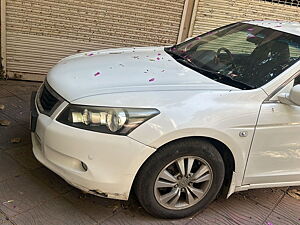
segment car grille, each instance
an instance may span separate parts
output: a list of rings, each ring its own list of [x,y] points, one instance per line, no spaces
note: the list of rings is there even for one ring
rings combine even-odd
[[[49,90],[48,91],[46,87],[44,87],[41,95],[40,100],[41,105],[45,111],[51,111],[55,105],[59,100],[53,96]]]
[[[57,108],[63,101],[63,98],[58,95],[49,85],[49,84],[45,82],[39,91],[39,95],[37,99],[37,104],[40,111],[42,113],[46,115],[51,116],[53,113]]]

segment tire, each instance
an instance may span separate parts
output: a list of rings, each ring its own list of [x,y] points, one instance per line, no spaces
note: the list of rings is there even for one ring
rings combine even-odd
[[[144,163],[137,176],[135,184],[135,193],[140,203],[147,212],[156,217],[171,219],[181,218],[193,215],[207,207],[216,197],[223,183],[225,172],[224,162],[220,154],[216,148],[206,140],[190,138],[177,141],[166,145],[161,148],[156,152]]]

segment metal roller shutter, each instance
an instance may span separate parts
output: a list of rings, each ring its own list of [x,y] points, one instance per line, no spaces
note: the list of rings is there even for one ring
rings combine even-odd
[[[194,9],[194,18],[193,23],[190,29],[189,36],[195,36],[208,31],[216,28],[220,26],[239,21],[243,20],[256,19],[285,20],[286,21],[300,21],[300,10],[298,1],[278,0],[271,0],[267,1],[259,0],[199,0]]]
[[[6,37],[7,73],[9,77],[34,80],[43,80],[44,76],[51,67],[60,59],[71,54],[81,51],[85,51],[115,47],[134,46],[154,46],[175,44],[177,40],[184,4],[184,0],[145,0],[143,1],[135,0],[52,0],[6,0]]]

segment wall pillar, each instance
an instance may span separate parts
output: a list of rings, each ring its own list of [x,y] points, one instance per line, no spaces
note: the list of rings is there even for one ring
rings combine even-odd
[[[1,0],[1,56],[2,60],[1,63],[1,67],[2,71],[0,71],[0,75],[1,73],[3,77],[3,71],[4,73],[4,77],[6,77],[6,61],[7,63],[6,56],[6,0]]]

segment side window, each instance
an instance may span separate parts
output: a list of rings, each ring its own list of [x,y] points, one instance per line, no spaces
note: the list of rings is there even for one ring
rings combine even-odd
[[[292,58],[298,58],[300,55],[300,49],[297,47],[290,44],[289,46],[290,56]]]
[[[300,83],[300,76],[299,76],[295,78],[294,82],[294,86],[299,85]]]
[[[291,59],[295,59],[299,58],[300,54],[300,48],[295,46],[290,45],[289,47],[291,58]],[[294,86],[299,85],[300,83],[300,76],[299,76],[295,78],[294,82]]]

